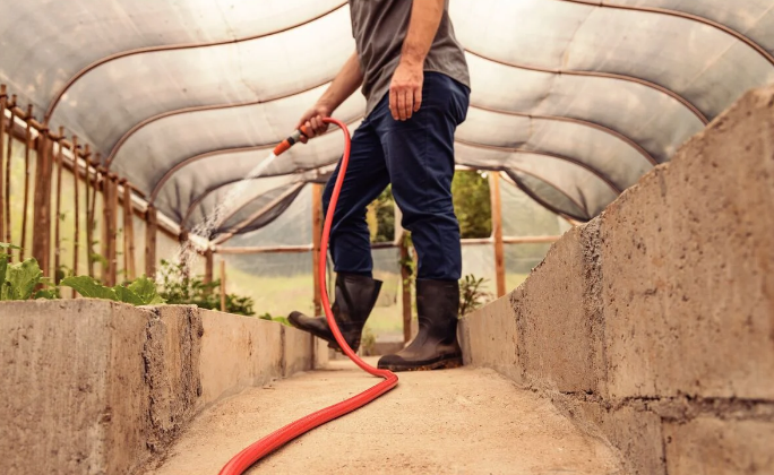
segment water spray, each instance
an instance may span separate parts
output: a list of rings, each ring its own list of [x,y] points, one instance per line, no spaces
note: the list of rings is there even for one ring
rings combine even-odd
[[[344,180],[351,152],[351,139],[347,126],[341,121],[331,118],[324,118],[323,122],[340,127],[345,137],[345,145],[338,175],[326,215],[322,236],[318,272],[320,277],[322,304],[328,325],[341,349],[355,364],[369,374],[383,378],[382,382],[357,395],[339,403],[320,410],[281,428],[247,447],[231,459],[220,471],[220,475],[240,475],[261,459],[296,438],[317,427],[349,413],[371,402],[398,385],[398,377],[390,371],[374,368],[357,356],[344,339],[335,321],[329,301],[326,283],[326,265],[329,237],[334,213]],[[306,128],[302,127],[282,142],[275,148],[273,156],[277,157],[299,142],[306,143],[311,136]]]

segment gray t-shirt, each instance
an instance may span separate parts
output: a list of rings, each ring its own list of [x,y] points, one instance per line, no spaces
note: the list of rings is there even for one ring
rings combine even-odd
[[[367,116],[372,111],[388,91],[392,77],[399,63],[403,44],[410,22],[413,0],[349,0],[353,33],[364,77],[362,91],[367,99]],[[463,50],[456,39],[448,11],[448,0],[446,0],[445,10],[437,33],[425,61],[424,70],[442,73],[470,88],[469,73]]]

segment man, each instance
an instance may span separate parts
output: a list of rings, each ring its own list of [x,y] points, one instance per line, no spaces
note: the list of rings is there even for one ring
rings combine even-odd
[[[335,213],[330,239],[331,250],[337,276],[333,313],[347,343],[356,351],[359,347],[362,330],[379,294],[381,282],[373,279],[369,229],[366,222],[366,208],[391,182],[394,197],[403,214],[402,226],[410,231],[419,259],[416,288],[419,331],[413,342],[397,354],[381,357],[378,368],[400,371],[454,367],[461,365],[461,353],[456,337],[461,267],[459,226],[453,209],[451,184],[454,173],[454,134],[457,126],[465,120],[470,95],[468,70],[463,51],[456,40],[448,12],[448,0],[349,0],[353,32],[357,49],[316,104],[301,117],[298,126],[305,125],[316,135],[325,132],[328,126],[321,122],[360,86],[367,100],[366,118],[353,136],[350,163]],[[324,317],[311,318],[294,311],[288,318],[292,324],[330,342],[332,347],[338,348]],[[322,202],[327,209],[338,172],[337,168],[326,187]]]

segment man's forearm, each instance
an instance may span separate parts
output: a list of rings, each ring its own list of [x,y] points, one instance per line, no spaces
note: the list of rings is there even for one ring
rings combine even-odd
[[[349,58],[332,83],[319,100],[318,104],[325,106],[332,112],[337,108],[360,87],[363,81],[363,75],[358,58],[357,53],[353,53],[353,55]]]
[[[401,62],[409,65],[422,67],[439,27],[443,14],[445,6],[445,0],[414,0],[409,27],[402,49]]]

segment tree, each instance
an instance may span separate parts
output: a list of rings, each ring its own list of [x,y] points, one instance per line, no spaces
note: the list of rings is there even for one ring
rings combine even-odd
[[[491,216],[491,205],[489,181],[486,173],[478,171],[458,171],[455,175],[452,186],[452,191],[455,211],[460,224],[461,238],[487,238],[491,236],[492,229]]]

